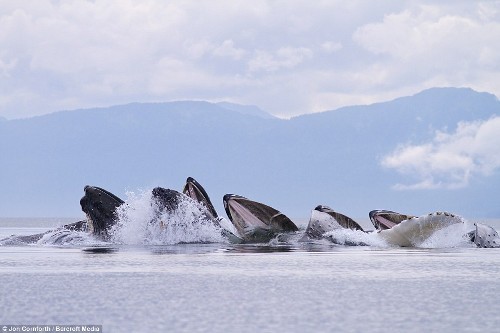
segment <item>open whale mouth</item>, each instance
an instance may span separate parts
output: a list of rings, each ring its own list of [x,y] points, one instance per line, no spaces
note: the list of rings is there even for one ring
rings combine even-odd
[[[223,198],[223,202],[226,213],[238,232],[245,240],[252,241],[264,241],[268,240],[278,233],[292,231],[298,231],[297,226],[285,215],[279,211],[271,207],[261,203],[253,201],[241,196],[233,194],[226,194]]]
[[[244,197],[232,194],[226,194],[223,199],[224,207],[229,218],[234,224],[238,231],[245,233],[245,229],[252,229],[256,228],[269,229],[269,225],[264,222],[269,216],[264,212],[256,212],[255,205],[250,201]]]
[[[349,217],[335,211],[330,207],[322,205],[319,205],[312,210],[310,219],[304,235],[299,241],[307,241],[322,238],[325,233],[335,231],[333,230],[347,229],[363,231],[362,227],[359,224]]]
[[[363,231],[363,228],[356,222],[351,218],[343,214],[337,212],[327,206],[320,205],[315,208],[315,210],[316,210],[327,214],[334,218],[334,219],[338,224],[344,228],[349,229]]]
[[[86,185],[84,189],[85,195],[81,198],[80,203],[83,212],[87,215],[88,231],[103,238],[108,238],[107,232],[109,228],[116,223],[116,208],[125,202],[110,192],[99,187]]]
[[[216,219],[218,215],[207,193],[203,187],[192,177],[188,177],[184,186],[183,193],[195,200],[202,203],[206,207],[208,211],[211,215],[211,218]]]
[[[369,217],[376,230],[383,230],[390,229],[401,222],[415,217],[415,216],[398,213],[393,211],[385,210],[374,210],[369,212]]]

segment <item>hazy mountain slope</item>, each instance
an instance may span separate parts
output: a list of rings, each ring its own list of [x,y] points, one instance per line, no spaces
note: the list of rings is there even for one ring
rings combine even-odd
[[[241,113],[241,114],[250,115],[261,117],[266,119],[270,119],[275,118],[275,117],[259,108],[257,106],[251,105],[242,105],[233,103],[225,102],[219,102],[215,104],[225,109],[235,111]]]
[[[439,209],[470,216],[500,216],[500,210],[490,200],[500,184],[500,175],[496,174],[487,180],[479,179],[466,188],[458,190],[396,191],[391,188],[402,176],[380,167],[380,159],[403,142],[424,142],[433,137],[435,129],[452,129],[462,120],[488,119],[492,114],[500,114],[500,104],[495,96],[466,89],[441,88],[428,90],[413,96],[367,106],[357,106],[284,120],[257,114],[245,114],[224,105],[201,102],[181,102],[150,104],[132,104],[108,108],[68,111],[27,119],[0,122],[0,216],[72,216],[80,214],[79,200],[86,184],[101,186],[124,198],[126,189],[134,191],[159,186],[181,189],[187,176],[193,176],[205,186],[218,210],[222,215],[222,196],[226,193],[237,193],[269,204],[292,216],[307,217],[316,204],[325,204],[354,217],[366,216],[369,210],[379,208],[403,210],[417,215]]]
[[[475,181],[468,188],[455,190],[409,191],[394,191],[390,187],[404,178],[392,170],[385,170],[380,165],[380,159],[402,143],[411,143],[416,144],[428,142],[434,135],[437,129],[447,129],[453,132],[460,121],[485,120],[495,114],[500,115],[500,103],[494,95],[476,92],[469,89],[435,88],[420,93],[414,96],[400,98],[393,101],[365,106],[346,107],[338,110],[298,117],[291,120],[297,130],[307,128],[307,133],[303,135],[303,139],[315,144],[316,150],[330,156],[315,156],[315,165],[331,165],[328,183],[331,189],[330,201],[325,202],[331,205],[345,207],[349,210],[356,210],[360,205],[372,208],[385,208],[407,211],[414,214],[419,214],[434,210],[450,210],[470,216],[479,216],[486,214],[493,216],[500,216],[500,208],[493,204],[490,199],[500,183],[500,177],[498,173],[485,182],[481,179]],[[324,171],[318,178],[328,173]],[[341,191],[335,191],[335,186]]]

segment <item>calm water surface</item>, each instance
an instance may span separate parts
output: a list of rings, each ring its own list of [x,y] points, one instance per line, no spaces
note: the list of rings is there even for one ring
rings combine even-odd
[[[102,324],[104,332],[314,332],[492,332],[500,330],[500,249],[480,249],[468,247],[425,249],[357,247],[337,246],[326,244],[311,244],[275,245],[184,244],[164,246],[118,246],[114,247],[90,246],[0,246],[0,324]],[[34,233],[47,229],[31,225],[23,228],[5,220],[0,228],[0,238],[11,234]]]

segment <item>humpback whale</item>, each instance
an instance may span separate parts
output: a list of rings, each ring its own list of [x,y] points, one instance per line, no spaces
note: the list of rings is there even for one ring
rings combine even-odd
[[[423,243],[438,231],[453,225],[464,224],[464,220],[459,216],[445,212],[437,212],[419,216],[403,214],[388,210],[374,210],[368,213],[375,230],[366,231],[355,221],[351,218],[334,210],[328,206],[320,205],[312,210],[309,222],[304,234],[298,241],[304,242],[325,239],[337,244],[348,245],[368,245],[362,240],[337,239],[332,231],[346,229],[368,233],[372,233],[375,238],[394,246],[409,247],[418,246]],[[244,242],[265,242],[270,240],[280,233],[294,232],[298,230],[294,223],[282,213],[275,209],[266,205],[235,194],[226,194],[223,199],[225,211]],[[468,236],[478,247],[500,247],[500,238],[493,228],[476,224],[476,230]]]
[[[87,223],[84,219],[76,222],[64,225],[55,229],[49,230],[45,232],[31,235],[13,235],[9,237],[0,240],[0,244],[5,245],[11,245],[30,244],[35,243],[41,240],[46,235],[52,234],[56,237],[52,239],[53,243],[59,243],[63,238],[65,234],[70,231],[87,231]]]
[[[337,240],[332,232],[341,229],[348,229],[360,231],[373,234],[376,239],[382,240],[389,245],[405,247],[417,246],[421,244],[436,232],[451,225],[464,223],[463,219],[455,215],[442,212],[433,213],[417,217],[386,210],[374,210],[369,213],[369,217],[375,228],[375,231],[364,231],[360,225],[350,218],[344,215],[334,211],[330,207],[320,205],[313,210],[305,234],[299,241],[308,241],[326,238],[334,243],[346,245],[367,245],[363,241]]]
[[[201,222],[202,220],[212,222],[216,226],[220,227],[219,220],[213,216],[217,216],[209,198],[202,186],[190,177],[187,181],[184,191],[190,194],[194,194],[194,199],[190,196],[172,189],[160,187],[154,187],[151,193],[151,198],[155,212],[148,224],[158,222],[159,227],[163,229],[169,225],[169,217],[162,214],[176,212],[180,207],[181,204],[187,200],[194,200],[204,205],[205,209],[201,217],[188,217],[195,219],[187,222]],[[105,240],[109,240],[109,231],[117,222],[117,208],[125,202],[108,191],[98,187],[85,186],[85,195],[81,200],[82,209],[86,214],[90,231],[99,238]],[[231,241],[236,243],[240,240],[229,231],[222,229],[221,233]],[[208,207],[212,207],[211,212]]]
[[[353,242],[348,240],[338,241],[331,233],[332,231],[336,230],[347,229],[364,232],[363,228],[359,224],[349,217],[335,211],[330,207],[323,205],[319,205],[312,210],[310,219],[303,237],[298,240],[301,242],[306,242],[325,238],[330,240],[333,243],[345,245],[368,245],[362,242]],[[329,235],[325,235],[326,233],[330,233]]]
[[[6,245],[11,245],[33,243],[40,241],[44,236],[49,235],[51,244],[60,244],[66,236],[71,236],[71,231],[80,231],[89,233],[99,240],[109,241],[111,237],[110,233],[118,221],[117,209],[125,203],[124,201],[112,193],[100,187],[88,185],[84,187],[84,195],[80,201],[81,209],[86,214],[86,219],[59,227],[39,234],[22,236],[13,236],[0,240],[1,244]],[[156,187],[152,191],[151,197],[155,204],[155,208],[158,214],[166,212],[172,212],[179,208],[180,202],[189,198],[186,195],[177,191],[160,187]],[[185,188],[191,188],[191,193],[204,193],[204,196],[198,195],[195,200],[197,200],[206,206],[212,207],[212,212],[207,210],[206,215],[207,220],[212,220],[216,225],[220,225],[218,219],[214,218],[215,212],[208,196],[203,188],[194,179],[189,177]],[[231,241],[237,243],[242,241],[230,232],[223,230],[221,233]],[[160,225],[164,226],[169,221],[160,221]]]
[[[303,241],[322,238],[324,233],[339,229],[350,229],[363,231],[362,227],[352,219],[340,213],[336,212],[328,206],[319,205],[312,210],[310,219],[304,235],[300,240]]]
[[[207,209],[213,219],[217,219],[218,215],[207,193],[203,187],[192,177],[188,177],[184,186],[183,193],[195,200],[203,204]]]
[[[409,234],[409,230],[404,230],[404,227],[399,227],[394,230],[398,231],[392,235],[383,230],[390,229],[408,220],[413,221],[427,220],[419,226],[421,234],[429,233],[437,227],[444,227],[456,223],[460,223],[461,218],[457,217],[456,215],[445,212],[437,212],[421,217],[417,217],[386,210],[374,210],[369,213],[370,219],[377,230],[379,230],[382,236],[393,240],[397,234],[401,238],[405,234]],[[478,247],[487,248],[493,248],[500,247],[500,238],[495,229],[487,225],[479,223],[474,223],[474,229],[465,236],[467,238]],[[407,243],[407,241],[400,239],[399,242]]]
[[[298,227],[285,215],[276,209],[261,203],[247,199],[245,197],[233,194],[226,194],[223,198],[224,207],[228,217],[233,224],[242,239],[246,242],[264,242],[270,240],[280,233],[287,232],[293,232],[298,231]]]
[[[231,224],[218,215],[207,193],[201,184],[192,177],[188,177],[182,192],[160,187],[153,188],[151,197],[159,214],[176,211],[184,200],[189,199],[200,203],[207,209],[202,211],[202,220],[206,220],[220,228],[222,235],[231,243],[267,242],[281,234],[293,234],[300,229],[285,215],[276,209],[265,204],[234,194],[226,194],[223,198],[224,208]],[[351,245],[368,245],[357,238],[360,234],[354,234],[353,241],[335,232],[344,229],[374,235],[372,236],[394,246],[418,246],[438,231],[452,225],[465,224],[461,217],[445,212],[438,212],[420,216],[399,213],[388,210],[374,210],[369,212],[369,218],[376,230],[366,231],[353,219],[324,205],[319,205],[312,210],[307,228],[299,241],[305,242],[326,239],[336,244]],[[86,219],[65,225],[39,234],[23,236],[13,236],[0,240],[0,244],[7,245],[34,243],[43,239],[52,241],[53,244],[61,243],[72,231],[87,232],[101,240],[109,241],[111,237],[110,232],[118,221],[118,208],[125,204],[123,200],[103,188],[87,185],[84,189],[84,195],[80,201],[81,208],[86,215]],[[476,247],[500,247],[500,235],[490,226],[475,222],[474,229],[465,235]],[[168,221],[160,221],[160,226],[164,226]],[[369,236],[360,239],[374,239]]]
[[[108,240],[110,228],[115,225],[117,220],[116,211],[117,208],[125,202],[110,192],[99,187],[86,185],[84,188],[85,195],[81,198],[80,203],[82,210],[87,215],[87,227],[89,232],[98,238],[104,240]]]
[[[437,212],[417,217],[401,214],[399,215],[410,216],[406,219],[394,213],[394,219],[395,225],[390,228],[380,229],[377,231],[377,235],[390,245],[393,245],[405,247],[411,247],[420,245],[438,231],[455,224],[459,224],[464,225],[464,221],[461,217],[445,212]]]
[[[219,217],[206,191],[200,183],[196,181],[193,177],[188,177],[185,185],[183,191],[184,194],[204,205],[207,210],[207,216],[216,226],[221,228],[221,234],[230,242],[236,244],[245,242],[242,238],[236,235],[237,230],[230,230],[222,224],[223,219]]]
[[[484,224],[474,223],[475,230],[471,231],[468,235],[471,241],[479,247],[484,248],[496,248],[500,247],[500,238],[498,234],[495,229],[490,226]]]
[[[163,211],[165,210],[170,212],[176,210],[178,207],[180,202],[183,198],[183,194],[174,190],[160,187],[157,187],[152,190],[152,197],[157,203],[159,209]]]
[[[233,243],[239,243],[243,241],[230,231],[222,227],[216,212],[204,188],[193,178],[189,177],[187,180],[182,193],[175,190],[161,187],[155,187],[152,191],[151,198],[155,205],[155,215],[149,223],[153,223],[156,218],[161,218],[158,225],[162,228],[167,227],[169,222],[168,217],[163,216],[164,213],[172,213],[179,209],[180,205],[187,200],[193,200],[202,204],[205,208],[201,220],[208,221],[221,229],[221,234]],[[80,200],[82,210],[86,213],[89,229],[94,235],[104,240],[109,240],[109,231],[117,223],[117,216],[116,209],[124,203],[121,199],[117,197],[108,191],[98,187],[85,186],[85,196]],[[189,222],[197,223],[197,219]],[[192,217],[198,219],[199,217]]]
[[[110,192],[98,187],[86,185],[84,189],[84,195],[80,201],[81,208],[88,218],[76,222],[64,225],[55,229],[52,229],[42,233],[32,235],[20,236],[12,236],[0,241],[4,245],[10,245],[35,243],[46,237],[50,237],[51,244],[59,244],[74,231],[81,232],[88,232],[97,238],[103,240],[108,240],[109,236],[108,232],[112,226],[116,223],[116,208],[125,202]]]
[[[376,230],[384,230],[389,229],[400,223],[405,220],[416,217],[415,216],[407,215],[387,210],[373,210],[369,212],[369,217]]]

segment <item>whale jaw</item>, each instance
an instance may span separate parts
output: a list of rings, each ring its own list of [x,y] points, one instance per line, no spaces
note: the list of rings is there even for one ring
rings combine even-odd
[[[91,186],[86,185],[84,189],[85,195],[81,198],[80,203],[82,210],[87,215],[87,230],[91,233],[105,240],[109,238],[108,232],[110,227],[116,223],[116,209],[125,202],[113,194],[99,187]]]

